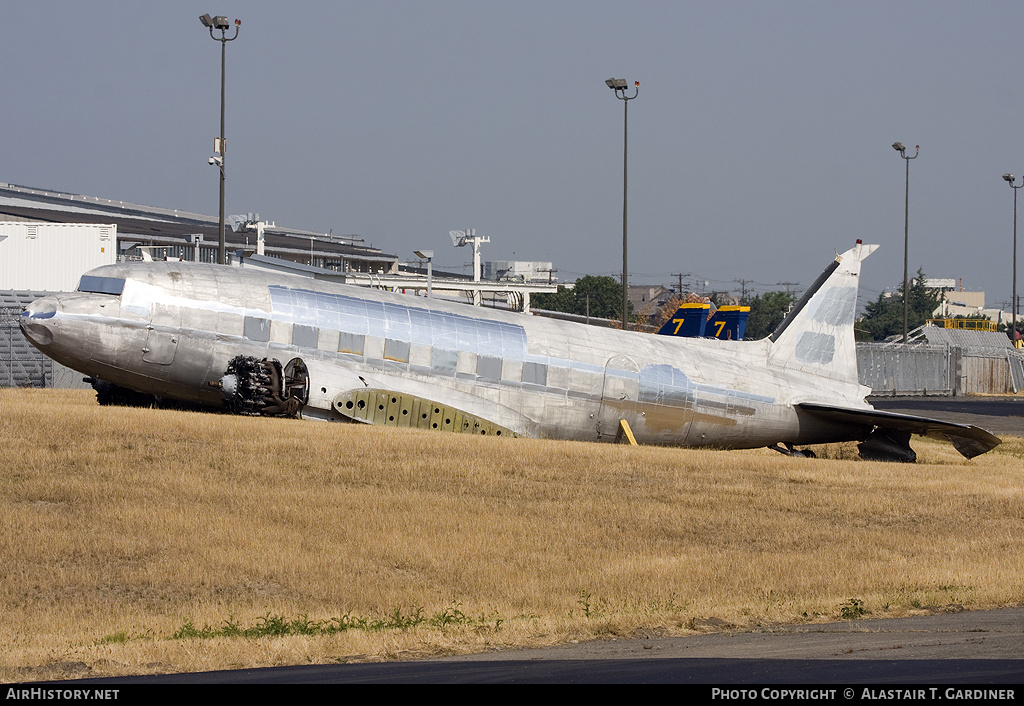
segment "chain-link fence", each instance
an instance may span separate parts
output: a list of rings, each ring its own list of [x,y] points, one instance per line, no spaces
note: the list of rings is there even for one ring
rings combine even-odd
[[[21,308],[4,306],[0,310],[0,385],[8,387],[47,387],[52,379],[53,371],[53,361],[31,346],[22,335],[18,326],[18,320]]]
[[[31,345],[22,334],[18,325],[22,306],[0,306],[0,387],[45,387],[68,388],[88,388],[89,384],[83,382],[83,374],[55,362]]]

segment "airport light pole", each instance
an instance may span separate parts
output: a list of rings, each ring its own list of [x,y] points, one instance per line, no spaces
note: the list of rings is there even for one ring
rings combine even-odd
[[[417,250],[413,253],[418,257],[427,260],[427,284],[426,297],[431,299],[432,281],[432,259],[434,255],[434,250]]]
[[[902,343],[906,344],[908,340],[909,285],[908,278],[908,235],[909,213],[909,161],[916,158],[919,152],[919,144],[915,148],[915,155],[912,157],[906,157],[906,147],[900,142],[895,142],[892,146],[906,162],[905,218],[904,276],[903,280],[904,298],[903,329]]]
[[[221,59],[221,99],[220,122],[220,135],[215,142],[215,150],[220,156],[210,159],[209,163],[219,165],[220,177],[219,222],[219,237],[218,264],[226,264],[225,221],[225,161],[226,151],[225,128],[225,71],[226,43],[237,38],[241,22],[237,18],[234,22],[236,32],[232,38],[226,38],[226,32],[230,25],[226,16],[218,16],[212,17],[208,14],[203,14],[200,18],[201,23],[208,28],[212,39],[221,42],[222,46]],[[214,34],[215,29],[221,30],[221,37],[217,38]]]
[[[1017,190],[1024,187],[1024,178],[1021,185],[1016,185],[1014,175],[1010,174],[1004,174],[1002,178],[1008,182],[1009,186],[1013,189],[1014,199],[1013,232],[1012,277],[1012,298],[1011,302],[1012,318],[1012,327],[1011,342],[1015,348],[1017,344],[1017,327],[1016,322],[1017,304],[1016,281],[1017,243]]]
[[[635,82],[635,92],[633,96],[627,96],[627,82],[623,79],[610,78],[605,81],[606,85],[614,91],[617,98],[624,102],[624,134],[623,199],[623,250],[622,283],[623,294],[622,303],[622,329],[627,331],[628,301],[627,235],[628,177],[628,101],[635,99],[638,95],[639,81]]]

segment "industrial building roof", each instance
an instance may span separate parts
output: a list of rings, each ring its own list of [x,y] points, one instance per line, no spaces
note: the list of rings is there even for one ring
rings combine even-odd
[[[921,329],[922,334],[926,337],[928,343],[935,345],[948,345],[954,348],[1012,348],[1009,338],[1005,333],[986,331],[976,331],[940,328],[936,326],[926,326]]]
[[[119,242],[146,245],[177,245],[189,242],[189,237],[200,233],[205,244],[217,243],[219,236],[219,219],[185,211],[145,206],[126,202],[4,183],[0,183],[0,220],[117,224]],[[397,262],[397,257],[367,245],[358,236],[325,234],[268,225],[265,231],[267,253],[290,259],[308,258],[312,247],[318,257],[348,260],[388,267]],[[229,250],[251,248],[255,245],[256,232],[235,232],[226,228],[225,241]]]

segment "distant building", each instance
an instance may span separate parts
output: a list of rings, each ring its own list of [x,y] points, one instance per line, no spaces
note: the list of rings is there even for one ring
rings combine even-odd
[[[141,257],[141,248],[155,249],[157,256],[216,263],[219,246],[219,223],[217,218],[179,210],[146,206],[120,201],[0,183],[0,221],[116,225],[116,257]],[[342,272],[385,274],[397,272],[397,257],[367,245],[358,236],[317,233],[265,224],[265,255]],[[225,225],[226,250],[230,254],[256,251],[257,233],[254,227],[246,228],[247,217],[232,217]]]
[[[491,281],[540,282],[557,282],[557,278],[553,277],[554,270],[551,262],[519,261],[485,261],[483,265],[483,278]]]
[[[143,258],[143,252],[157,259],[181,259],[189,261],[217,262],[219,252],[219,219],[174,209],[150,207],[119,201],[0,183],[0,386],[83,387],[82,375],[62,367],[28,344],[17,326],[22,307],[48,292],[76,290],[80,276],[92,268],[124,258]],[[366,245],[360,237],[307,232],[264,224],[264,253],[272,258],[344,272],[384,275],[397,271],[397,257]],[[257,250],[257,231],[244,227],[251,217],[233,218],[226,221],[225,240],[228,257]]]
[[[91,269],[117,261],[117,227],[112,224],[98,224],[19,222],[0,222],[0,290],[75,291],[82,274]]]
[[[924,285],[930,289],[939,290],[941,294],[940,303],[933,313],[934,318],[974,317],[981,316],[999,322],[1010,319],[1009,314],[1003,312],[999,309],[985,308],[985,291],[965,291],[957,288],[957,280],[953,278],[942,279],[934,278],[927,278]]]
[[[675,291],[660,285],[629,285],[628,298],[633,307],[634,314],[649,316],[675,295]]]

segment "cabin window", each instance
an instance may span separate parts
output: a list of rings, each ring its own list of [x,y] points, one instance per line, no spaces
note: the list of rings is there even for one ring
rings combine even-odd
[[[523,362],[522,382],[543,386],[547,386],[547,365],[542,363],[530,362]]]
[[[355,334],[342,331],[339,335],[338,352],[343,353],[353,354],[361,356],[364,354],[364,348],[365,336],[362,334]]]
[[[390,339],[385,339],[384,354],[384,359],[400,362],[409,362],[410,344],[406,341],[402,341],[388,338]]]
[[[124,278],[116,278],[87,275],[82,275],[78,288],[79,292],[110,294],[115,295],[120,295],[123,290],[125,282]]]
[[[489,380],[497,381],[501,379],[502,363],[501,359],[497,357],[484,355],[480,355],[478,358],[477,373],[479,377]]]
[[[246,316],[244,322],[243,333],[244,337],[256,342],[268,342],[270,337],[270,322],[268,319]]]
[[[458,356],[456,351],[433,347],[431,353],[431,366],[434,370],[443,372],[452,373],[456,371]]]
[[[298,347],[313,348],[317,348],[318,335],[319,331],[316,327],[299,324],[293,324],[292,333],[292,344]]]
[[[273,311],[280,321],[317,327],[321,329],[385,339],[399,340],[451,350],[457,349],[507,359],[522,360],[526,354],[526,334],[521,326],[388,303],[370,301],[350,296],[295,290],[272,284],[269,289]],[[363,354],[371,358],[379,358],[373,352],[373,344],[367,339]],[[339,346],[339,351],[348,352],[343,341]]]

